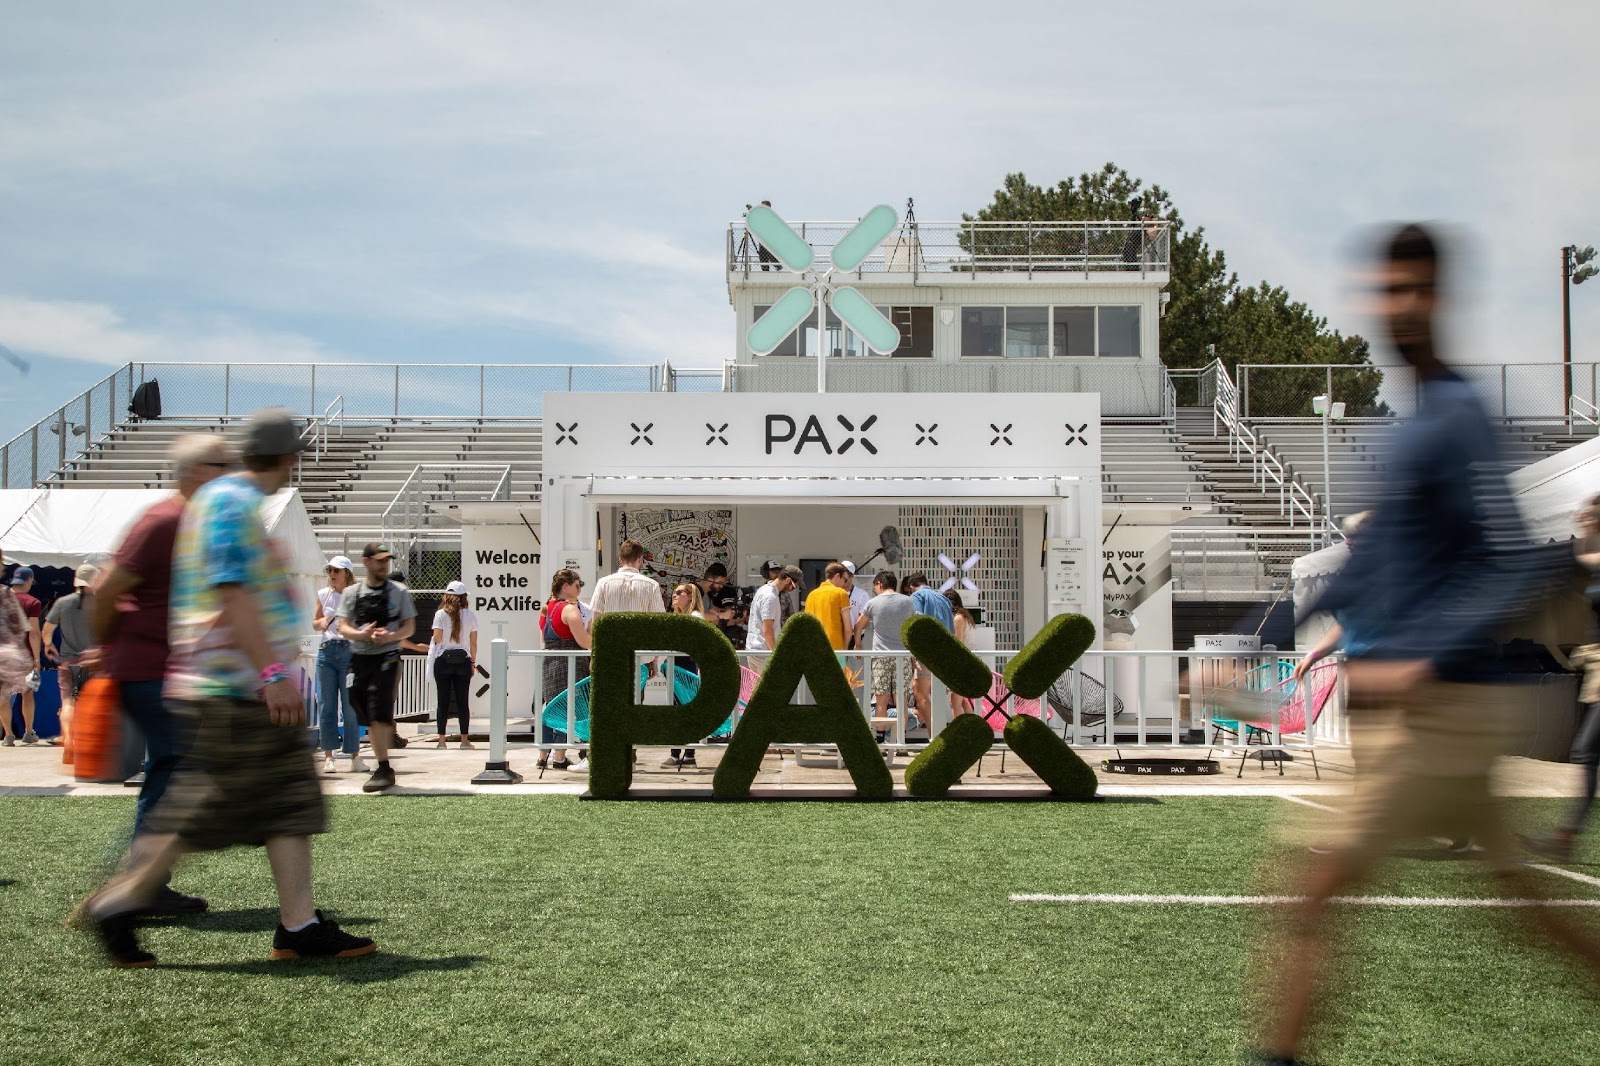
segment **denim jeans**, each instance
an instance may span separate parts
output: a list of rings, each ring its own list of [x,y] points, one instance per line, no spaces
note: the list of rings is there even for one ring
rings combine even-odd
[[[339,738],[340,713],[342,708],[344,727],[342,750],[345,755],[355,755],[359,750],[361,731],[354,714],[346,681],[352,658],[352,646],[348,640],[323,642],[318,651],[316,673],[316,702],[318,714],[318,749],[332,752]]]
[[[123,709],[144,735],[147,756],[144,765],[145,778],[138,797],[134,833],[138,833],[151,809],[160,799],[166,790],[179,759],[181,742],[177,725],[167,709],[162,696],[163,682],[159,680],[122,682],[119,687]]]

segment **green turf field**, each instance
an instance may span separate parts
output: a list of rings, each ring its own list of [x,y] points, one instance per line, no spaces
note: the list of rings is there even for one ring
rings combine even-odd
[[[195,859],[174,886],[211,897],[212,914],[148,927],[144,943],[162,959],[154,971],[109,971],[84,936],[62,932],[59,920],[94,880],[133,812],[131,799],[0,799],[0,937],[7,994],[0,1008],[0,1061],[26,1063],[775,1063],[1233,1064],[1241,1046],[1241,984],[1249,944],[1271,926],[1261,908],[1009,903],[1011,893],[1251,893],[1272,826],[1298,810],[1277,799],[1152,799],[1094,804],[605,803],[536,797],[335,798],[335,830],[316,843],[318,904],[381,945],[373,959],[274,964],[265,960],[277,914],[264,854],[241,850]],[[1322,1030],[1312,1059],[1327,1063],[1536,1063],[1589,1060],[1600,1048],[1600,1007],[1573,966],[1525,944],[1505,911],[1361,908],[1349,912],[1354,944],[1338,1023]],[[1421,849],[1397,859],[1372,894],[1467,897],[1498,894],[1472,865]],[[1600,888],[1551,878],[1556,896],[1600,899]],[[1519,817],[1549,820],[1556,805],[1521,803]],[[1573,912],[1600,927],[1600,911]]]

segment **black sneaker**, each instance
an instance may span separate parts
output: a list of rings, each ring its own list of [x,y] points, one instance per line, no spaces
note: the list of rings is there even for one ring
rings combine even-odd
[[[379,792],[395,786],[396,780],[393,768],[380,766],[373,772],[368,781],[363,784],[363,791],[368,793]]]
[[[141,948],[135,933],[135,917],[132,913],[124,912],[101,918],[91,917],[92,924],[113,966],[121,968],[146,968],[155,966],[158,962],[155,956]]]
[[[276,927],[270,957],[273,961],[311,957],[330,957],[345,958],[369,955],[377,951],[375,942],[369,938],[359,937],[343,932],[336,922],[324,917],[319,909],[315,913],[318,921],[292,934],[280,924]]]
[[[149,905],[138,911],[140,915],[160,916],[184,915],[205,912],[209,906],[208,901],[202,897],[186,895],[163,885]]]
[[[409,743],[405,737],[396,731],[393,736],[392,742],[392,746],[398,749],[403,749],[407,747]]]

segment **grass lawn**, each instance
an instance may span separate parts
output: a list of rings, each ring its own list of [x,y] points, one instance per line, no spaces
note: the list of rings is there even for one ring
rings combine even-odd
[[[197,858],[180,871],[174,886],[210,897],[212,914],[147,926],[143,940],[162,960],[152,971],[110,971],[85,936],[61,931],[60,919],[93,883],[132,816],[132,799],[0,799],[0,930],[7,995],[0,1009],[0,1062],[30,1063],[595,1063],[926,1063],[1223,1064],[1239,1060],[1245,956],[1272,925],[1260,907],[1011,904],[1010,893],[1251,893],[1275,825],[1298,810],[1276,799],[1155,799],[1076,806],[1043,804],[600,803],[560,797],[335,798],[334,831],[316,842],[318,904],[381,945],[372,959],[272,964],[265,959],[277,913],[264,854],[240,850]],[[1312,1059],[1333,1064],[1582,1062],[1600,1052],[1600,1004],[1574,966],[1525,942],[1508,911],[1360,907],[1347,912],[1353,939],[1337,1021],[1321,1031]],[[1498,889],[1469,864],[1419,850],[1397,859],[1367,892],[1413,896],[1497,896]],[[1550,878],[1556,896],[1600,899],[1600,889]],[[1525,802],[1518,814],[1547,824],[1557,805]],[[1600,912],[1568,912],[1597,928]]]

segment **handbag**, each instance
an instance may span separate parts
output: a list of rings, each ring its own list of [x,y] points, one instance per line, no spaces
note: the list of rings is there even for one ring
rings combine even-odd
[[[454,648],[443,651],[438,657],[438,661],[448,666],[459,666],[470,665],[471,657],[465,649]]]

